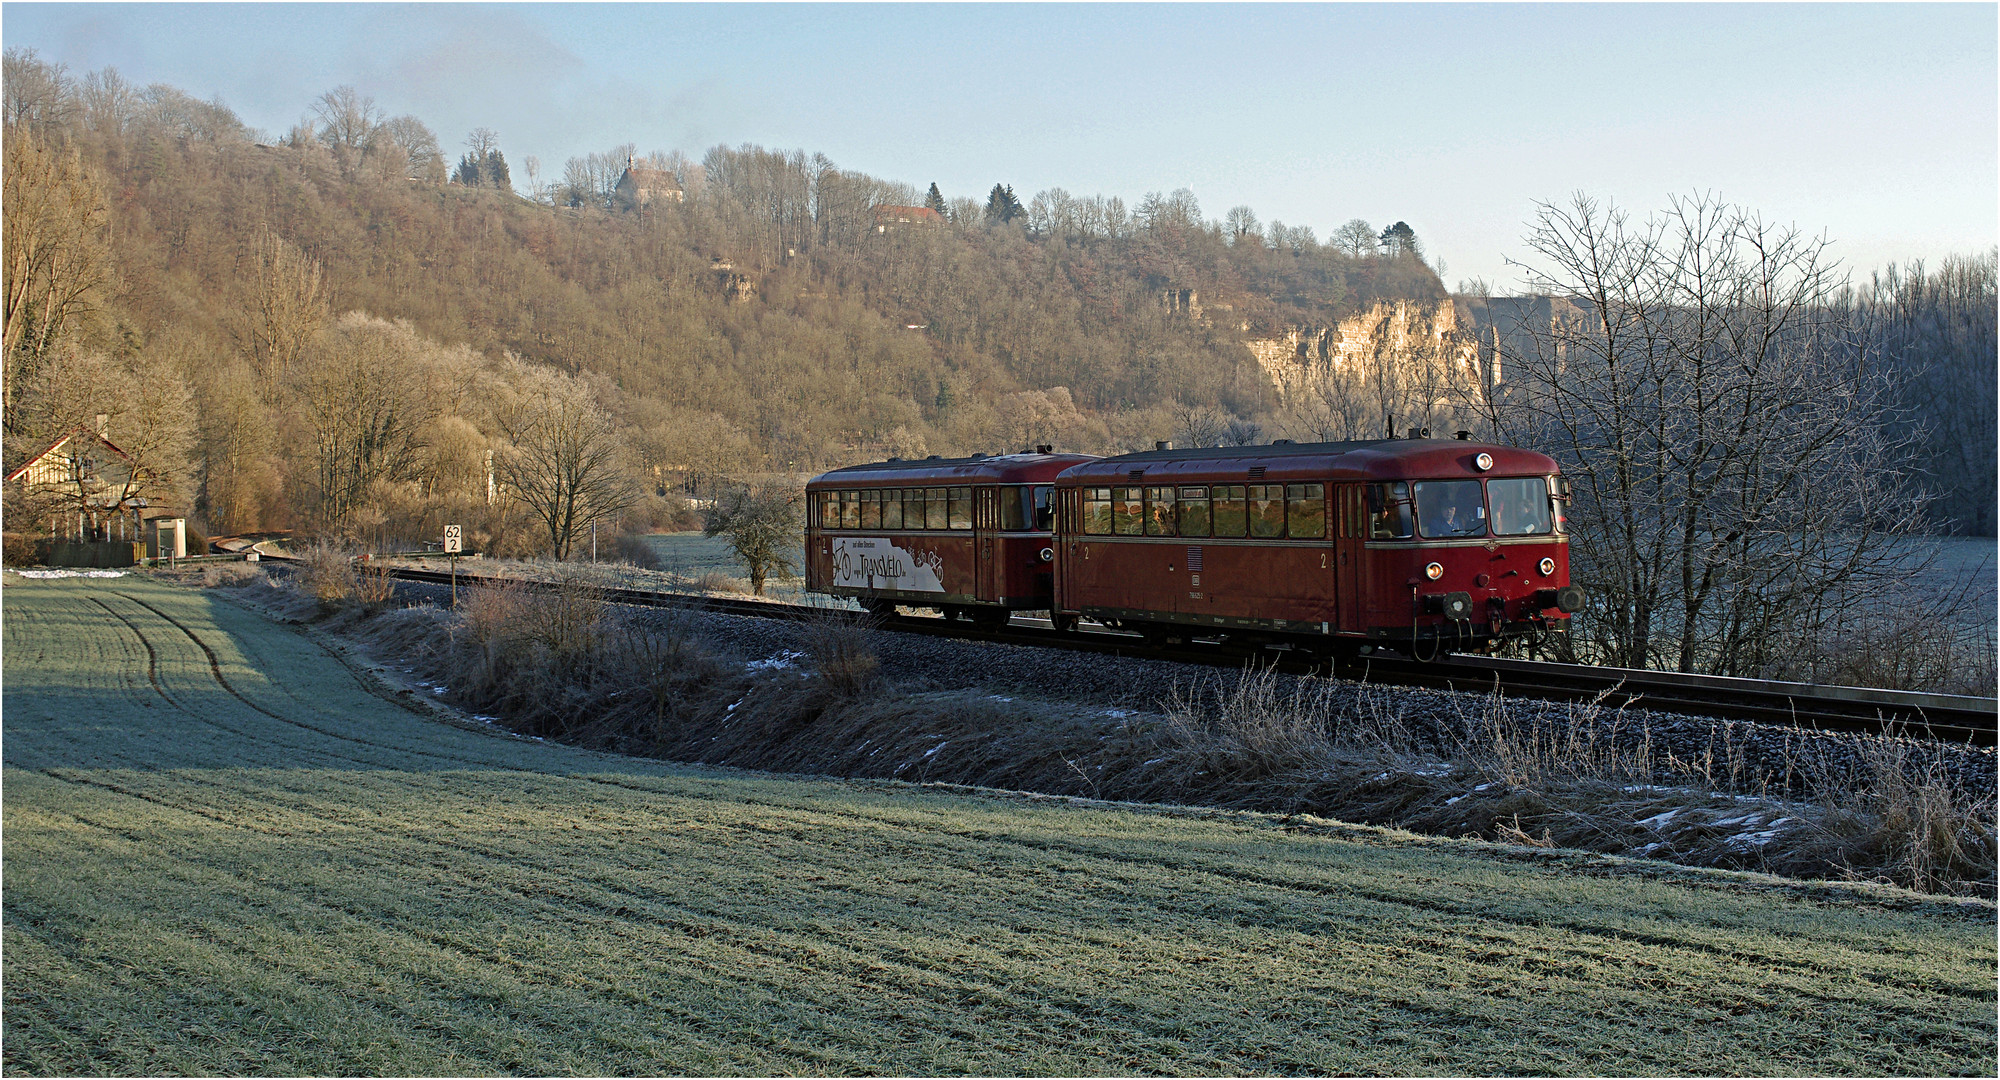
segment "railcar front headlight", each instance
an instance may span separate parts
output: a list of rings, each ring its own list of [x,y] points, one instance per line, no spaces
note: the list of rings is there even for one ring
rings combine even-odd
[[[1554,575],[1556,567],[1555,561],[1551,558],[1545,557],[1538,563],[1538,568],[1542,576],[1546,577]]]
[[[1474,464],[1479,471],[1488,471],[1494,466],[1494,459],[1490,453],[1482,452],[1474,458]]]
[[[1441,564],[1436,562],[1431,562],[1425,568],[1426,577],[1430,580],[1435,581],[1440,579],[1443,573],[1443,568]]]

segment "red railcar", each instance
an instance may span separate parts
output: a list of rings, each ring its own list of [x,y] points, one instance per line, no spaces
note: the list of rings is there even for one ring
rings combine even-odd
[[[1056,621],[1062,626],[1082,616],[1164,638],[1222,634],[1236,639],[1283,641],[1325,651],[1375,642],[1414,652],[1483,648],[1505,637],[1563,631],[1583,596],[1570,582],[1563,512],[1567,493],[1554,460],[1530,451],[1460,440],[1386,440],[1144,452],[1090,461],[1067,469],[1056,479],[1058,518]]]
[[[1094,459],[1086,455],[1054,454],[1040,448],[1034,453],[949,459],[892,460],[831,471],[807,483],[806,586],[813,591],[856,598],[871,611],[886,612],[899,605],[937,608],[944,615],[1000,624],[1014,610],[1048,610],[1053,602],[1052,482],[1063,469]]]

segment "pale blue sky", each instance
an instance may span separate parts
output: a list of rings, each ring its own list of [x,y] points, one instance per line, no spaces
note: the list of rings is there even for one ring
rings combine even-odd
[[[202,97],[218,95],[251,125],[281,134],[324,89],[351,83],[392,113],[413,113],[433,127],[453,157],[472,127],[496,128],[511,163],[535,154],[554,175],[568,157],[625,143],[698,154],[719,141],[822,151],[842,166],[974,198],[1006,182],[1024,199],[1046,186],[1136,200],[1147,191],[1192,186],[1210,218],[1237,204],[1325,235],[1349,218],[1410,222],[1452,282],[1476,274],[1504,286],[1534,202],[1584,190],[1643,212],[1663,206],[1669,194],[1705,189],[1832,238],[1855,269],[1993,246],[2000,231],[2000,9],[1993,4],[1563,5],[405,5],[0,4],[0,40],[85,71],[111,64],[133,82],[167,82]]]

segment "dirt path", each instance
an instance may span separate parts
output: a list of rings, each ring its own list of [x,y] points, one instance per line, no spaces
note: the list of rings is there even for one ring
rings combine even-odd
[[[313,641],[207,595],[139,578],[8,583],[4,596],[5,1066],[8,1073],[731,1073],[1639,1073],[1992,1074],[1995,1047],[1993,906],[1926,900],[1884,890],[1802,887],[1589,858],[1547,858],[1315,823],[674,767],[466,731],[398,707]]]

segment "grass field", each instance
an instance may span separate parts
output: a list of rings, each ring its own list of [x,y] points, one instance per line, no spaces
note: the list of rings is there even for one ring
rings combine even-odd
[[[399,703],[312,640],[204,593],[137,578],[34,582],[9,577],[4,596],[4,1066],[7,1073],[775,1073],[1994,1074],[1996,1046],[1993,905],[1414,838],[1314,821],[1089,804],[900,785],[799,779],[662,765],[452,727]]]

